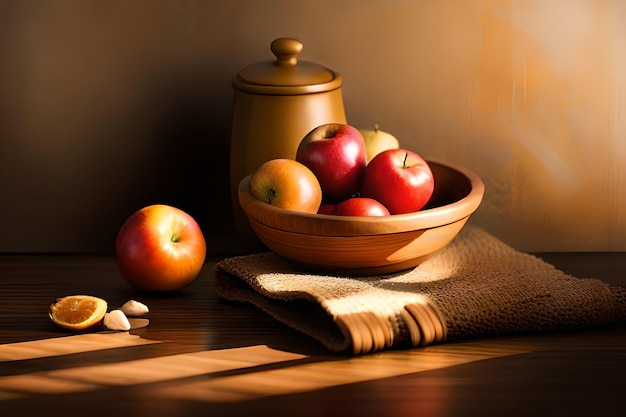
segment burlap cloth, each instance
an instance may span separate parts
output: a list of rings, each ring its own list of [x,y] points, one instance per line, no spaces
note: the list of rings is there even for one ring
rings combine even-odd
[[[316,339],[333,351],[351,350],[357,354],[389,348],[418,346],[464,338],[531,333],[542,333],[621,322],[626,318],[626,288],[610,286],[597,279],[572,277],[534,256],[517,251],[483,230],[468,225],[448,246],[417,267],[397,274],[360,278],[323,275],[297,270],[289,263],[272,253],[255,254],[225,259],[216,264],[214,271],[216,294],[223,299],[252,303],[280,321]]]

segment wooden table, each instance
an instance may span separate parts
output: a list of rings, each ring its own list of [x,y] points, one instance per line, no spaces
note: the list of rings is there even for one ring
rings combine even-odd
[[[76,256],[0,255],[0,415],[5,416],[56,415],[169,417],[190,415],[229,416],[525,416],[626,416],[626,325],[541,336],[532,335],[474,340],[413,349],[388,351],[356,357],[329,352],[313,340],[278,323],[254,307],[217,300],[212,287],[212,267],[217,259],[208,262],[198,280],[179,295],[147,296],[136,292],[121,278],[112,257]],[[149,305],[149,326],[127,332],[102,332],[72,335],[54,326],[46,315],[49,304],[57,297],[80,293],[101,296],[114,308],[133,298]],[[622,253],[588,253],[580,254],[543,254],[544,258],[565,271],[581,277],[597,277],[613,284],[626,285],[626,255]]]

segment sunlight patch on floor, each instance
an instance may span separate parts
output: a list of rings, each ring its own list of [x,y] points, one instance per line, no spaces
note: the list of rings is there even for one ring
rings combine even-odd
[[[15,343],[3,344],[0,345],[0,362],[34,359],[94,351],[158,343],[160,342],[142,338],[136,335],[132,335],[126,332],[105,332],[101,333],[95,333],[75,335],[62,337]]]
[[[216,402],[234,402],[264,397],[299,393],[342,385],[392,377],[444,368],[482,360],[527,353],[531,350],[512,346],[494,343],[482,343],[474,346],[466,344],[462,346],[454,345],[444,345],[401,351],[389,351],[339,360],[326,360],[295,363],[290,366],[225,376],[218,378],[206,378],[155,389],[154,395],[199,401]]]
[[[103,364],[56,369],[11,375],[0,376],[0,400],[36,395],[59,394],[94,391],[123,386],[148,388],[151,396],[212,402],[232,402],[270,396],[285,395],[439,369],[487,359],[526,353],[532,351],[518,344],[493,341],[456,344],[444,344],[406,350],[393,350],[353,357],[329,356],[310,356],[277,350],[263,345],[217,350],[209,350]],[[0,346],[0,357],[4,361],[34,358],[153,343],[147,340],[121,333],[75,336],[70,340],[63,338],[4,345]]]

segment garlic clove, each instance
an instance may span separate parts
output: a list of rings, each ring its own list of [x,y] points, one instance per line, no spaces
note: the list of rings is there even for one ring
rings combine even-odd
[[[137,316],[147,314],[149,311],[148,307],[144,304],[135,300],[130,300],[123,305],[118,309],[128,316]]]
[[[129,321],[125,314],[121,310],[113,310],[105,314],[103,322],[104,327],[108,328],[109,330],[120,331],[127,331],[131,329],[131,326]]]

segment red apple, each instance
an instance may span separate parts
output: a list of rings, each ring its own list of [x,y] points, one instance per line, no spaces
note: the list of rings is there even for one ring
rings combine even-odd
[[[376,155],[369,163],[365,175],[361,196],[375,199],[384,205],[392,215],[418,211],[429,201],[434,189],[434,180],[432,172],[426,161],[416,153],[405,149],[390,149]]]
[[[311,170],[295,160],[281,158],[268,161],[261,165],[253,174],[250,180],[249,187],[250,193],[256,198],[269,204],[289,210],[311,213],[317,213],[322,200],[322,190],[317,179]]]
[[[331,203],[337,203],[353,196],[360,190],[367,163],[367,158],[362,135],[355,127],[343,124],[332,123],[319,126],[309,132],[300,142],[296,155],[296,160],[309,168],[318,179],[322,189],[323,201]]]
[[[336,205],[334,204],[322,202],[319,209],[318,210],[318,214],[334,214],[335,208],[336,210]]]
[[[206,253],[206,243],[200,227],[190,215],[180,209],[167,205],[157,204],[145,207],[131,215],[120,228],[115,243],[117,265],[124,278],[132,285],[141,290],[161,292],[177,291],[183,289],[197,278],[204,264]]]
[[[336,205],[332,214],[344,216],[387,216],[391,214],[383,204],[371,198],[359,197],[353,197],[342,202]]]

